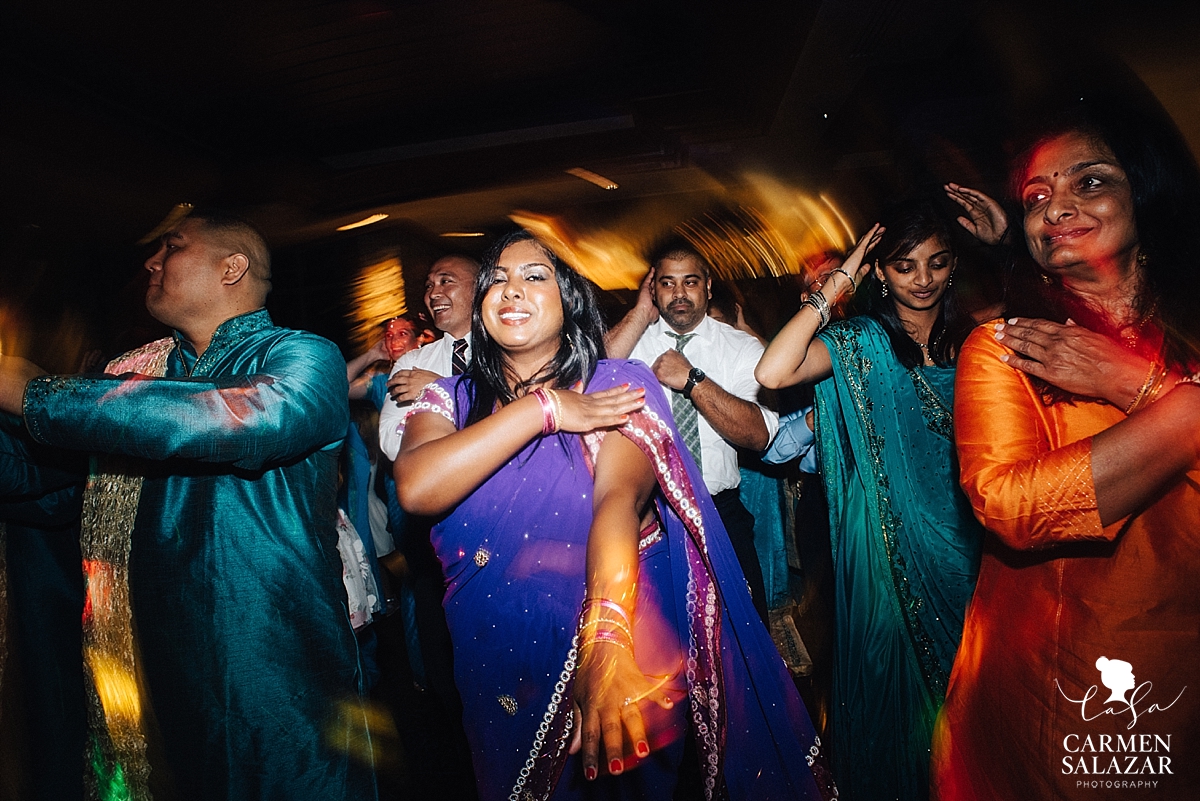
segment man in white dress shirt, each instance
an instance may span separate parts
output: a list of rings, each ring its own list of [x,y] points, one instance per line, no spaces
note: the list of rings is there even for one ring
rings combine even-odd
[[[765,348],[753,336],[706,316],[711,293],[711,269],[705,259],[684,241],[674,241],[660,248],[651,259],[651,271],[643,283],[635,306],[610,332],[606,340],[609,358],[634,358],[648,363],[667,392],[683,439],[699,466],[738,556],[760,616],[768,621],[762,573],[754,547],[754,518],[740,501],[738,490],[740,482],[736,447],[760,452],[769,445],[778,427],[778,415],[758,403],[759,386],[752,373]]]
[[[430,740],[410,758],[432,762],[426,767],[440,772],[449,784],[443,788],[447,797],[467,797],[475,795],[469,748],[461,723],[462,703],[453,681],[453,653],[442,605],[446,582],[429,540],[430,519],[407,516],[403,531],[396,534],[398,550],[404,555],[407,572],[406,583],[411,592],[413,620],[406,620],[405,625],[415,621],[416,643],[410,629],[404,638],[413,672],[417,677],[414,653],[418,654],[427,692],[421,694],[423,715],[428,719],[421,730]],[[444,335],[438,340],[403,354],[394,364],[387,383],[389,395],[380,411],[380,448],[389,460],[395,459],[402,440],[397,429],[409,407],[427,385],[440,378],[464,371],[470,359],[470,333],[474,290],[480,264],[465,256],[452,255],[440,259],[431,266],[425,285],[424,301],[433,323]],[[396,695],[398,703],[409,696]],[[387,651],[381,638],[380,652]]]
[[[465,256],[449,255],[433,263],[425,285],[424,301],[434,323],[443,333],[442,339],[404,354],[395,362],[388,380],[389,399],[380,413],[379,433],[381,449],[389,460],[394,460],[399,450],[401,437],[397,430],[409,405],[418,397],[425,386],[439,378],[461,373],[470,359],[470,332],[474,288],[479,269],[478,263]]]

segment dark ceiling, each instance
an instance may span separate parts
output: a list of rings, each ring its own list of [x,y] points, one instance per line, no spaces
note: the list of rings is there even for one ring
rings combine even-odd
[[[1059,3],[1050,11],[1035,3],[981,3],[956,0],[744,0],[737,3],[671,0],[290,0],[100,3],[9,0],[0,7],[0,91],[6,108],[0,138],[4,214],[25,223],[48,227],[70,219],[70,228],[117,241],[137,240],[180,201],[232,203],[251,209],[278,244],[322,238],[337,224],[382,207],[531,184],[563,183],[559,202],[587,202],[597,191],[562,174],[577,165],[613,177],[657,173],[669,192],[690,184],[666,173],[698,166],[710,170],[765,158],[775,170],[827,177],[829,167],[852,168],[883,159],[918,108],[932,109],[926,124],[989,133],[1021,84],[1044,82],[1043,69],[1113,56],[1128,62],[1151,51],[1162,62],[1192,63],[1197,3]],[[444,205],[421,224],[483,225],[496,209],[447,215]],[[985,152],[992,143],[967,141],[966,149]],[[641,192],[661,191],[654,181],[642,181]]]
[[[969,0],[692,0],[132,0],[116,3],[5,0],[0,10],[0,232],[25,231],[123,251],[121,258],[88,262],[121,285],[130,281],[130,249],[180,201],[233,206],[259,224],[276,247],[322,247],[363,234],[335,234],[335,227],[378,211],[392,216],[377,228],[416,233],[433,242],[446,231],[495,229],[515,209],[612,218],[650,197],[668,205],[736,183],[750,169],[820,192],[832,188],[860,225],[887,196],[952,179],[997,188],[1014,119],[1040,113],[1035,98],[1112,86],[1153,93],[1194,143],[1200,142],[1200,2],[973,2]],[[609,193],[564,172],[580,166],[615,180],[622,188]],[[99,278],[86,276],[75,291],[90,292]]]

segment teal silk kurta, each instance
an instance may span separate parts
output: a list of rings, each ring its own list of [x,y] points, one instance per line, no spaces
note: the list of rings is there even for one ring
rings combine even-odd
[[[315,335],[275,327],[264,309],[223,322],[200,358],[179,334],[163,378],[94,376],[44,377],[29,383],[24,409],[27,426],[36,438],[51,445],[143,458],[145,475],[132,541],[129,584],[140,653],[174,788],[181,797],[211,799],[374,799],[373,773],[348,752],[365,743],[357,649],[346,608],[335,534],[337,453],[348,424],[345,364],[335,345]]]
[[[842,797],[854,801],[927,799],[932,726],[942,702],[978,569],[982,531],[959,487],[953,440],[953,368],[924,366],[909,370],[898,362],[883,327],[865,316],[834,325],[820,335],[831,356],[833,376],[815,387],[817,444],[828,499],[835,574],[835,656],[831,719],[835,776]]]

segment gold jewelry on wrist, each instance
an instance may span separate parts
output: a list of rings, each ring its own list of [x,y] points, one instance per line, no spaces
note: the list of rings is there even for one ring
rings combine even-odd
[[[1125,414],[1129,415],[1150,404],[1161,386],[1167,372],[1166,366],[1156,360],[1152,360],[1149,373],[1133,400],[1125,410]]]

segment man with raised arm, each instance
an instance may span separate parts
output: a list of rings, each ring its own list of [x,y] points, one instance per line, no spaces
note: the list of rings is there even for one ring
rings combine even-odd
[[[369,760],[369,738],[359,694],[361,677],[335,543],[337,454],[348,425],[346,367],[335,345],[312,334],[275,327],[263,305],[271,286],[269,253],[261,236],[245,222],[223,214],[196,212],[163,236],[158,250],[148,261],[147,310],[175,333],[112,361],[104,375],[48,376],[21,360],[7,359],[0,373],[0,408],[23,415],[31,435],[45,444],[100,453],[85,495],[82,539],[90,587],[84,635],[85,663],[94,684],[90,760],[102,797],[121,791],[142,799],[152,788],[185,799],[375,799],[376,791]],[[149,763],[145,741],[157,728],[166,764]]]
[[[768,617],[762,573],[754,546],[754,518],[740,501],[737,447],[760,452],[769,445],[778,427],[778,416],[758,402],[759,385],[753,371],[764,350],[758,339],[706,315],[711,294],[711,265],[687,242],[673,239],[655,251],[650,260],[651,270],[643,283],[635,306],[609,333],[605,340],[609,358],[634,358],[649,364],[671,399],[672,410],[685,443],[702,472],[747,579],[756,609],[766,624]]]

